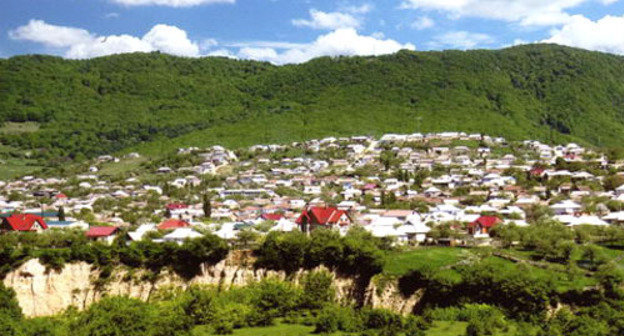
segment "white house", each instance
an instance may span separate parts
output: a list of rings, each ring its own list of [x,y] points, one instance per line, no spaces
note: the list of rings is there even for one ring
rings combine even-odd
[[[168,242],[175,242],[181,245],[185,241],[189,239],[193,239],[202,237],[203,235],[197,232],[191,228],[188,227],[184,228],[178,228],[163,237],[163,241]]]
[[[582,209],[581,205],[578,204],[573,201],[569,200],[565,200],[551,206],[551,209],[554,211],[555,215],[564,215],[569,214],[567,215],[573,214],[581,210]]]

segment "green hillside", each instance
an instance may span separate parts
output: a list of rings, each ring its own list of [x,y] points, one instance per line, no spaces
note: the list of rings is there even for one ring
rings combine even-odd
[[[21,56],[0,60],[0,137],[0,155],[15,158],[24,156],[50,164],[114,152],[135,150],[155,154],[181,146],[219,144],[234,146],[298,140],[328,135],[379,134],[386,132],[421,132],[453,130],[501,135],[511,139],[571,140],[602,146],[617,146],[624,138],[624,57],[552,45],[530,45],[497,50],[426,52],[402,51],[396,54],[378,57],[320,58],[301,65],[275,66],[265,63],[217,58],[182,58],[156,53],[119,55],[87,60],[69,60],[48,56]]]

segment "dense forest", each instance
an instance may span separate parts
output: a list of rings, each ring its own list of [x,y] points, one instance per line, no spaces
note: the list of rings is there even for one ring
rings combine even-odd
[[[49,56],[19,56],[0,60],[0,153],[17,156],[27,153],[29,157],[53,163],[122,151],[136,150],[154,154],[180,146],[220,144],[236,147],[257,143],[284,142],[328,135],[379,134],[386,132],[442,131],[453,130],[500,135],[513,139],[569,140],[601,146],[616,146],[624,136],[624,57],[553,45],[538,44],[495,50],[424,52],[402,51],[388,56],[321,58],[299,65],[276,66],[266,63],[218,58],[182,58],[156,53],[124,54],[86,60],[70,60]]]

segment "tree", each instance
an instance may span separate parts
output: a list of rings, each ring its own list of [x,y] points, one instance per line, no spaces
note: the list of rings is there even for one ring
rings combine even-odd
[[[207,218],[211,218],[212,212],[212,208],[211,201],[208,195],[204,195],[203,198],[203,206],[204,216]]]
[[[335,294],[335,290],[333,287],[333,279],[332,275],[325,271],[315,271],[307,274],[302,280],[303,293],[302,296],[302,305],[307,308],[314,309],[319,309],[328,303],[334,302]]]
[[[238,241],[242,247],[246,248],[250,246],[250,244],[257,241],[259,237],[259,234],[252,229],[248,228],[241,230],[236,234]]]
[[[604,290],[607,297],[614,298],[620,298],[623,296],[623,292],[620,287],[624,281],[624,272],[620,270],[617,264],[610,262],[599,267],[597,272],[596,277]]]
[[[65,221],[66,219],[65,211],[63,206],[60,206],[58,210],[58,217],[59,221]]]
[[[17,301],[15,292],[11,288],[7,288],[1,281],[0,284],[0,315],[4,315],[13,319],[22,319],[22,311]]]
[[[603,181],[603,185],[606,190],[614,190],[620,186],[624,184],[624,176],[618,175],[612,175],[605,177]]]
[[[102,299],[100,302],[94,304],[76,319],[72,322],[71,329],[74,335],[85,336],[97,335],[100,336],[116,336],[120,335],[149,336],[153,334],[153,326],[154,320],[159,316],[155,316],[153,311],[149,305],[139,300],[123,297],[110,297]]]

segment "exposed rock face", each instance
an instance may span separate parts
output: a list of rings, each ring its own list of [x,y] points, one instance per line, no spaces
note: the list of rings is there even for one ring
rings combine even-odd
[[[203,266],[199,275],[189,280],[185,280],[174,274],[164,272],[155,277],[148,277],[149,273],[141,270],[130,271],[120,267],[105,281],[99,280],[100,271],[85,263],[68,264],[59,272],[47,269],[36,259],[30,260],[4,278],[4,284],[14,289],[24,314],[29,317],[54,315],[71,306],[84,309],[104,296],[121,295],[132,297],[147,301],[158,288],[173,287],[185,288],[193,284],[212,285],[227,289],[233,286],[244,286],[252,282],[259,281],[267,277],[288,278],[284,272],[279,272],[252,268],[246,263],[241,263],[230,255],[227,259],[213,266]],[[410,313],[418,299],[418,292],[413,298],[403,298],[396,288],[396,284],[390,283],[381,291],[376,288],[374,282],[363,282],[350,277],[344,277],[334,274],[334,284],[338,298],[341,302],[385,308],[404,313]],[[307,271],[301,270],[295,274],[291,275],[288,279],[297,283]]]
[[[366,290],[363,304],[376,308],[383,308],[405,315],[412,313],[422,297],[424,293],[424,289],[420,289],[410,296],[406,297],[400,292],[397,281],[396,279],[388,282],[380,288],[378,284],[374,281],[370,282]]]

